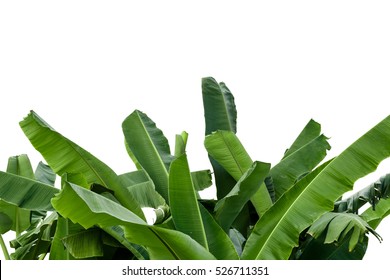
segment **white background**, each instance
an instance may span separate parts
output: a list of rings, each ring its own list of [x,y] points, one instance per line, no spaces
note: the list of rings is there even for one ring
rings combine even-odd
[[[136,169],[124,149],[121,122],[135,109],[142,110],[150,116],[164,132],[173,147],[175,134],[185,130],[189,133],[188,153],[191,170],[211,168],[203,146],[204,128],[201,89],[201,77],[211,76],[226,83],[235,96],[238,113],[238,135],[253,159],[275,164],[308,121],[312,118],[320,123],[332,146],[327,158],[337,155],[359,137],[389,114],[390,35],[390,4],[386,1],[338,1],[2,1],[0,5],[0,169],[5,170],[9,156],[27,153],[35,166],[42,158],[31,146],[17,124],[32,109],[57,130],[89,151],[112,167],[118,174]],[[390,253],[390,220],[386,220],[378,229],[384,240],[382,244],[372,237],[365,260],[379,260]],[[377,172],[357,182],[356,189],[363,187],[390,171],[390,161],[385,161]]]

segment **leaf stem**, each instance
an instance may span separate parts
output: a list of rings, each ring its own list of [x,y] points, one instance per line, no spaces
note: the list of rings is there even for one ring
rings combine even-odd
[[[0,243],[4,256],[6,260],[11,260],[11,259],[6,246],[2,235],[0,233]]]

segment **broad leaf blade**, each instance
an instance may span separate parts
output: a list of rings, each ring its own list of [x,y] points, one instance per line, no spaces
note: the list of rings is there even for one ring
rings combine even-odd
[[[4,201],[12,204],[20,208],[31,210],[53,211],[50,200],[59,190],[51,186],[44,184],[40,182],[16,175],[0,171],[0,199]]]
[[[39,163],[35,171],[35,176],[36,180],[37,180],[48,185],[54,186],[56,178],[56,175],[49,165],[42,163],[44,162],[39,162]]]
[[[229,194],[222,199],[217,202],[215,209],[216,214],[216,219],[223,229],[227,232],[234,221],[241,211],[245,205],[251,198],[259,189],[268,173],[270,168],[270,164],[259,162],[255,162],[243,175]]]
[[[295,182],[299,179],[299,177],[310,172],[314,168],[326,157],[326,151],[330,149],[330,146],[325,135],[320,135],[305,145],[284,157],[282,161],[277,164],[271,169],[270,174],[273,180],[276,194],[276,201],[286,191],[293,186]]]
[[[298,245],[299,234],[323,214],[333,209],[334,203],[342,194],[352,189],[355,181],[360,178],[375,170],[379,163],[384,159],[390,156],[390,115],[369,131],[323,168],[315,177],[308,175],[282,196],[263,216],[256,225],[246,244],[243,254],[244,259],[287,259],[294,247]]]
[[[186,155],[183,154],[172,162],[169,175],[169,199],[172,216],[176,229],[190,236],[208,250],[208,246],[205,231],[203,224],[201,215],[198,204],[196,192],[193,185],[190,171]]]
[[[132,243],[146,246],[152,260],[153,259],[215,259],[205,248],[186,235],[180,232],[154,226],[150,226],[136,215],[122,206],[104,197],[85,189],[69,183],[65,185],[59,195],[52,199],[52,203],[56,210],[63,216],[70,219],[75,223],[78,223],[85,228],[89,228],[95,225],[104,228],[119,225],[124,226],[126,237]],[[68,206],[70,202],[75,207],[69,208]]]
[[[199,204],[200,211],[201,213],[207,239],[209,250],[217,259],[222,260],[238,260],[239,257],[236,251],[233,243],[229,237],[219,225],[214,218],[207,210],[202,204]]]
[[[124,186],[122,186],[118,177],[112,169],[88,152],[73,142],[63,136],[48,125],[43,119],[38,116],[35,112],[32,111],[20,124],[23,131],[32,144],[42,155],[53,170],[60,176],[66,173],[72,174],[82,174],[86,179],[89,184],[96,183],[106,187],[114,191],[117,199],[126,207],[141,217],[144,216],[137,202],[133,199]]]
[[[170,153],[170,148],[167,140],[160,129],[157,128],[155,123],[144,113],[136,110],[124,120],[122,127],[125,138],[129,149],[143,169],[145,169],[155,184],[157,191],[163,196],[165,200],[168,200],[168,170],[173,157]]]
[[[241,177],[251,166],[254,163],[238,138],[233,132],[229,131],[224,131],[220,130],[215,132],[210,135],[206,136],[204,144],[206,149],[212,158],[214,158],[237,182]]]
[[[295,140],[291,146],[285,153],[283,158],[284,158],[295,152],[313,140],[319,136],[320,136],[321,130],[321,125],[313,120],[311,119],[304,128],[299,135]]]

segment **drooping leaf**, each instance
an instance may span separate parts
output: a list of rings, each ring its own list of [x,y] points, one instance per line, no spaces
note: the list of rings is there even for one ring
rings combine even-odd
[[[321,216],[309,229],[307,233],[311,235],[315,238],[317,238],[324,232],[326,232],[326,237],[324,241],[325,244],[334,243],[339,243],[352,231],[350,238],[348,247],[350,252],[354,250],[357,244],[362,242],[366,234],[371,233],[381,241],[381,238],[361,217],[355,214],[351,213],[342,213],[328,212]]]
[[[390,156],[390,115],[374,127],[318,172],[313,172],[302,179],[275,203],[263,216],[256,225],[246,244],[243,254],[244,259],[287,259],[290,255],[293,248],[298,245],[298,240],[300,233],[322,215],[333,209],[334,203],[342,194],[352,189],[355,181],[360,178],[375,170],[379,163],[384,159]]]
[[[50,249],[50,253],[49,260],[71,260],[75,259],[70,253],[64,245],[62,239],[70,234],[83,231],[81,227],[74,224],[69,220],[61,216],[58,216],[57,224],[56,229]]]
[[[386,174],[388,175],[383,176],[378,180],[365,188],[355,193],[351,196],[345,199],[335,202],[335,208],[338,212],[342,212],[347,211],[353,213],[357,213],[360,208],[367,203],[370,203],[374,211],[375,211],[376,206],[381,199],[385,199],[389,198],[390,194],[390,174]]]
[[[167,140],[160,129],[156,127],[156,125],[145,113],[136,110],[126,118],[122,124],[123,132],[129,149],[143,169],[145,169],[153,181],[156,187],[156,189],[168,202],[168,170],[173,157],[170,153],[170,148]]]
[[[52,199],[52,203],[56,210],[63,216],[81,225],[87,229],[95,225],[104,228],[119,225],[125,229],[125,237],[132,243],[146,246],[151,259],[216,259],[206,249],[187,235],[180,232],[156,226],[147,225],[146,222],[130,211],[122,206],[104,197],[85,189],[69,183],[65,185],[61,192],[56,197]],[[69,203],[73,204],[75,208],[68,208]]]
[[[0,234],[3,234],[7,232],[11,229],[13,225],[13,221],[12,220],[6,213],[2,212],[0,212]],[[0,210],[1,208],[1,204],[0,205]],[[0,202],[1,203],[1,200]]]
[[[172,216],[176,229],[190,236],[208,250],[207,240],[198,203],[196,192],[192,182],[192,179],[186,155],[184,154],[172,161],[169,174],[169,203]]]
[[[360,215],[364,221],[365,220],[373,229],[376,229],[384,218],[386,218],[390,213],[390,199],[381,199],[377,205],[376,204],[375,211],[372,207],[366,210]]]
[[[268,173],[270,168],[270,164],[259,162],[255,162],[240,178],[235,186],[229,194],[222,199],[218,201],[215,207],[215,215],[216,219],[223,229],[228,232],[230,227],[245,205],[250,199],[258,190],[263,183],[265,178]]]
[[[362,260],[366,252],[368,244],[368,237],[364,236],[362,241],[358,243],[352,251],[349,250],[349,245],[353,232],[349,232],[345,238],[341,241],[336,243],[324,244],[325,240],[326,232],[325,232],[316,239],[312,238],[311,237],[310,241],[299,254],[296,259],[303,260]]]
[[[143,217],[143,213],[135,200],[131,196],[122,184],[113,170],[101,161],[85,150],[56,131],[34,112],[32,110],[29,115],[20,123],[21,128],[31,143],[42,155],[53,170],[60,176],[66,173],[71,174],[82,174],[86,179],[88,184],[97,183],[114,191],[117,199],[127,208],[141,217]]]

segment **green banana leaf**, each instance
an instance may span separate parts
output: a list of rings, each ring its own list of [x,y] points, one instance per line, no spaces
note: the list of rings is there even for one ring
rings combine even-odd
[[[98,257],[103,257],[104,254],[101,229],[97,228],[90,228],[92,229],[85,230],[71,234],[67,235],[61,240],[66,249],[66,251],[70,253],[74,258],[78,259],[82,259]]]
[[[282,194],[294,185],[294,184],[301,176],[306,174],[313,170],[326,156],[326,151],[330,149],[330,146],[325,135],[320,135],[297,150],[293,151],[295,147],[289,149],[290,152],[277,164],[271,168],[269,175],[272,177],[274,187],[276,195],[276,200],[280,198]]]
[[[238,253],[237,255],[236,249],[232,241],[229,237],[219,225],[214,218],[203,205],[199,202],[199,207],[202,217],[203,224],[205,229],[209,251],[219,260],[238,260],[239,258]]]
[[[49,185],[53,186],[55,185],[56,175],[49,165],[42,163],[44,162],[39,162],[39,163],[35,171],[35,176],[36,180],[46,184]]]
[[[202,79],[202,92],[205,121],[205,134],[206,136],[218,130],[224,130],[236,133],[237,127],[237,113],[233,95],[224,83],[218,83],[213,77],[207,77]],[[213,167],[218,199],[222,198],[227,195],[234,186],[236,182],[228,172],[215,160],[209,156],[210,161]]]
[[[44,184],[40,182],[16,175],[0,171],[0,199],[6,202],[16,206],[20,208],[31,210],[53,211],[53,208],[50,202],[50,200],[59,190],[51,186]]]
[[[51,200],[54,207],[63,217],[68,218],[74,223],[78,223],[87,229],[95,225],[103,228],[121,225],[125,230],[125,237],[132,243],[145,246],[149,254],[151,259],[214,259],[216,258],[202,246],[187,235],[180,232],[155,226],[148,225],[141,218],[122,206],[106,198],[69,182],[56,197]],[[68,207],[71,203],[73,207]]]
[[[390,195],[390,174],[381,177],[380,179],[359,191],[355,193],[351,196],[345,199],[335,202],[335,210],[339,212],[347,211],[353,213],[358,213],[358,210],[367,203],[370,203],[374,211],[375,211],[377,203],[382,199],[387,199]]]
[[[189,168],[186,154],[182,154],[181,156],[172,161],[169,174],[169,203],[172,216],[176,229],[190,236],[201,245],[208,250],[207,240],[205,230],[203,225],[202,218],[199,208],[196,191],[193,185],[190,170]]]
[[[154,182],[156,189],[163,197],[168,202],[168,172],[170,164],[174,157],[170,153],[170,149],[168,141],[161,130],[157,128],[155,123],[145,114],[137,110],[136,110],[126,118],[122,123],[122,127],[126,142],[131,153],[136,158],[136,162],[143,167]]]
[[[309,243],[300,251],[295,259],[304,260],[362,260],[366,252],[368,245],[368,237],[366,236],[363,237],[363,241],[358,243],[355,248],[351,252],[349,249],[350,240],[353,233],[351,230],[347,235],[342,241],[335,243],[328,244],[324,244],[326,235],[326,231],[320,236],[317,239],[311,238]]]
[[[231,225],[237,217],[242,210],[245,205],[250,199],[259,189],[268,173],[270,168],[270,164],[266,163],[259,162],[255,162],[241,177],[238,181],[234,188],[222,199],[218,201],[215,207],[215,217],[218,222],[221,226],[224,231],[228,233]]]
[[[304,146],[319,136],[320,136],[321,132],[321,125],[313,120],[314,119],[311,119],[304,128],[295,140],[289,149],[287,149],[283,157],[283,159],[302,148]]]
[[[352,190],[355,181],[375,170],[379,163],[384,159],[390,156],[390,115],[374,127],[318,172],[313,172],[302,179],[279,199],[262,217],[257,223],[246,243],[242,257],[246,259],[287,259],[290,255],[293,248],[298,245],[298,239],[301,232],[326,212],[331,211],[334,206],[334,202],[346,192]]]
[[[381,241],[381,237],[359,216],[355,214],[351,213],[342,213],[328,212],[323,215],[316,221],[313,224],[309,229],[307,233],[314,237],[314,238],[318,238],[323,232],[326,232],[326,236],[324,242],[325,244],[334,243],[341,243],[348,234],[352,231],[352,235],[350,237],[348,249],[350,253],[354,250],[357,244],[363,242],[364,237],[370,232],[378,239]]]
[[[211,157],[215,159],[237,182],[245,172],[252,166],[253,162],[249,155],[242,144],[238,138],[233,132],[229,131],[224,131],[221,130],[214,132],[210,135],[206,136],[204,143],[206,149]]]
[[[51,260],[73,260],[75,259],[65,247],[62,240],[70,234],[77,232],[79,232],[83,230],[81,227],[74,224],[69,220],[61,216],[58,216],[56,230],[52,242],[50,249],[50,253],[49,258]]]
[[[58,214],[55,212],[53,212],[41,223],[36,227],[27,231],[15,239],[10,241],[10,246],[15,249],[15,252],[11,254],[13,260],[34,260],[43,259],[47,254],[50,250],[54,233],[56,227]]]
[[[233,177],[235,181],[238,181],[248,169],[252,166],[253,162],[246,150],[236,135],[230,131],[217,131],[206,137],[204,143],[206,149],[211,157],[215,159],[221,166],[225,170]],[[271,207],[273,203],[265,183],[263,183],[257,192],[252,196],[251,201],[260,217],[265,211]]]
[[[51,168],[60,176],[66,173],[71,174],[75,174],[79,173],[83,175],[89,184],[96,183],[106,187],[114,191],[116,197],[122,205],[141,217],[143,217],[143,213],[140,207],[137,203],[135,199],[131,197],[126,188],[122,185],[120,180],[113,170],[105,164],[85,150],[73,142],[63,136],[52,128],[32,110],[29,115],[20,122],[21,128],[31,143],[42,155]]]
[[[188,138],[188,133],[184,131],[180,134],[181,135],[177,134],[175,140],[175,151],[174,153],[175,157],[178,157],[182,155],[186,150],[186,146]]]
[[[390,199],[381,199],[377,205],[376,204],[375,210],[371,207],[366,210],[360,215],[364,221],[365,220],[373,229],[375,229],[379,226],[380,222],[390,214]]]
[[[240,257],[242,253],[242,249],[244,244],[246,240],[244,236],[237,230],[233,228],[229,230],[229,236],[233,243],[237,253],[239,257]]]
[[[196,191],[200,191],[204,190],[209,187],[212,186],[212,182],[211,171],[209,170],[199,170],[201,171],[197,171],[191,172],[191,176],[194,187]]]
[[[7,228],[8,221],[11,221],[11,227],[6,231],[11,230],[15,231],[18,237],[22,232],[30,227],[31,223],[31,214],[32,214],[30,210],[21,208],[14,204],[4,201],[0,198],[0,211],[3,215],[2,221],[3,229]],[[30,179],[35,180],[34,174],[32,168],[31,163],[27,155],[23,154],[24,155],[15,156],[8,158],[7,173],[16,175]],[[8,188],[12,188],[13,186],[9,184]]]

